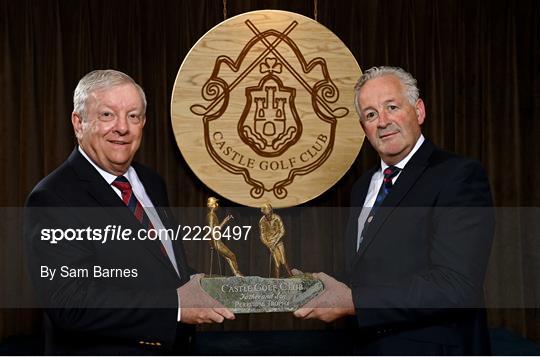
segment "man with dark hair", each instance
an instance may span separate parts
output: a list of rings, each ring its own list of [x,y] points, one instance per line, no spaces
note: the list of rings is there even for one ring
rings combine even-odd
[[[440,150],[422,135],[421,128],[425,118],[425,108],[414,78],[400,67],[374,67],[364,73],[355,87],[355,103],[363,130],[380,158],[380,165],[365,173],[354,185],[351,196],[351,207],[346,237],[346,276],[344,284],[323,273],[315,274],[325,284],[325,292],[294,313],[304,319],[314,318],[329,322],[344,316],[355,316],[355,352],[359,354],[382,355],[490,354],[489,342],[483,306],[483,285],[494,229],[492,202],[488,180],[480,164],[476,161]]]
[[[98,70],[89,73],[80,80],[74,93],[74,110],[71,118],[78,145],[65,162],[36,186],[28,197],[25,221],[25,236],[30,275],[40,302],[45,306],[46,354],[141,354],[190,353],[192,324],[216,322],[234,318],[233,314],[207,295],[199,285],[200,275],[193,275],[187,264],[181,242],[171,240],[165,229],[177,227],[170,210],[164,181],[157,173],[133,161],[140,144],[145,123],[146,99],[142,89],[129,75],[113,70]],[[155,240],[143,239],[135,232],[142,232],[150,238],[150,231],[166,233]],[[131,233],[126,235],[114,235],[110,232]]]

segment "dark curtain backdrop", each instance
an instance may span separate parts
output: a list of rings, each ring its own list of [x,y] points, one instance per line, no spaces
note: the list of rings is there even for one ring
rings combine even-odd
[[[479,159],[488,171],[496,204],[500,207],[540,207],[540,170],[536,168],[540,154],[540,144],[536,137],[540,134],[540,2],[507,0],[340,0],[252,1],[230,0],[0,0],[0,13],[0,207],[21,207],[33,186],[66,159],[75,144],[70,120],[72,92],[81,76],[94,69],[114,68],[128,73],[145,88],[149,100],[144,142],[136,159],[155,168],[167,181],[171,205],[196,207],[202,205],[211,192],[194,176],[177,149],[170,125],[170,95],[179,66],[192,45],[207,31],[224,19],[248,11],[268,8],[292,11],[314,18],[337,34],[350,49],[363,70],[375,65],[400,65],[415,75],[428,109],[423,133],[441,147]],[[506,326],[540,343],[540,315],[539,236],[529,233],[526,220],[517,223],[511,234],[500,234],[494,245],[486,287],[488,302],[503,299],[509,294],[530,309],[490,309],[489,316],[491,326]],[[0,301],[3,294],[32,294],[25,277],[22,249],[18,216],[6,214],[0,228]],[[298,235],[292,244],[292,261],[307,270],[334,270],[342,258],[339,230],[329,241],[309,242],[307,235]],[[374,151],[365,143],[362,151],[352,168],[335,187],[309,204],[313,206],[347,206],[352,183],[377,161]],[[331,328],[319,323],[302,323],[285,314],[266,316],[242,316],[236,322],[212,328],[229,330]],[[0,337],[33,333],[40,328],[40,312],[28,309],[2,309],[0,313]],[[187,245],[188,254],[194,266],[201,268],[207,255],[199,245]],[[313,222],[313,229],[329,229],[317,226],[317,215],[298,217],[284,211],[285,221],[300,219]],[[505,230],[504,222],[497,230]]]

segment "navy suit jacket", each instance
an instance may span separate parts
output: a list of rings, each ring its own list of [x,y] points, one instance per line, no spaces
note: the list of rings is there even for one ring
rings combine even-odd
[[[483,306],[483,284],[493,236],[494,221],[489,183],[484,171],[477,161],[442,151],[426,140],[406,165],[368,227],[358,251],[356,247],[358,218],[364,202],[372,176],[378,167],[367,172],[354,185],[346,237],[346,280],[352,291],[356,314],[355,327],[359,329],[355,353],[364,354],[489,354],[490,350]]]
[[[186,282],[192,272],[187,265],[181,242],[172,241],[180,278],[168,257],[162,253],[159,241],[141,240],[118,241],[66,240],[54,244],[41,239],[42,229],[102,229],[113,225],[137,232],[142,226],[123,202],[92,165],[75,149],[66,161],[37,185],[27,199],[25,215],[25,240],[30,278],[36,290],[39,302],[46,308],[45,327],[46,331],[45,354],[134,354],[180,352],[191,339],[192,327],[177,323],[177,313],[178,301],[176,289]],[[132,163],[165,227],[175,228],[176,224],[170,211],[165,184],[160,176],[144,166]],[[95,277],[94,266],[109,269],[136,269],[136,277]],[[90,275],[59,277],[61,266],[81,272],[88,271]],[[55,278],[51,280],[40,277],[42,266],[58,269]]]

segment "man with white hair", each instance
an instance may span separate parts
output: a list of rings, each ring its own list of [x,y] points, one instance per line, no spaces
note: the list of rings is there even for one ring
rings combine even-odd
[[[355,104],[360,117],[360,123],[370,143],[380,156],[380,164],[363,175],[354,185],[351,196],[351,207],[345,245],[345,263],[346,277],[342,283],[323,273],[315,274],[325,284],[325,292],[295,312],[295,316],[306,319],[314,318],[329,322],[345,316],[354,316],[355,340],[355,354],[388,355],[489,354],[489,342],[483,306],[483,285],[494,228],[492,202],[488,180],[483,169],[477,161],[440,150],[422,135],[421,128],[426,116],[425,106],[412,75],[398,67],[374,67],[363,73],[355,88]]]
[[[88,73],[80,80],[74,92],[74,108],[71,119],[78,145],[62,165],[36,185],[28,197],[25,221],[25,237],[30,276],[41,304],[45,307],[46,354],[129,354],[189,354],[194,330],[192,324],[218,322],[234,318],[233,314],[204,292],[199,283],[200,275],[193,275],[187,264],[181,242],[172,240],[166,235],[152,241],[150,232],[163,231],[177,226],[170,210],[164,181],[156,172],[132,161],[140,145],[146,120],[146,97],[141,87],[128,75],[114,70],[99,70]]]

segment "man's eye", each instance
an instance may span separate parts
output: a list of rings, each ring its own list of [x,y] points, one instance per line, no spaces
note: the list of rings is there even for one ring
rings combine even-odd
[[[388,107],[390,111],[394,111],[398,109],[399,108],[395,105],[389,105]]]
[[[115,115],[113,112],[105,111],[106,112],[101,112],[98,117],[100,120],[109,122],[110,121],[114,121],[115,119]]]
[[[366,117],[368,120],[373,119],[375,118],[376,114],[373,112],[368,112],[366,115]]]
[[[129,120],[134,123],[137,123],[141,121],[141,115],[133,113],[132,113],[128,115]]]
[[[114,117],[113,113],[109,112],[103,112],[99,114],[99,119],[103,121],[110,121],[114,119]]]

